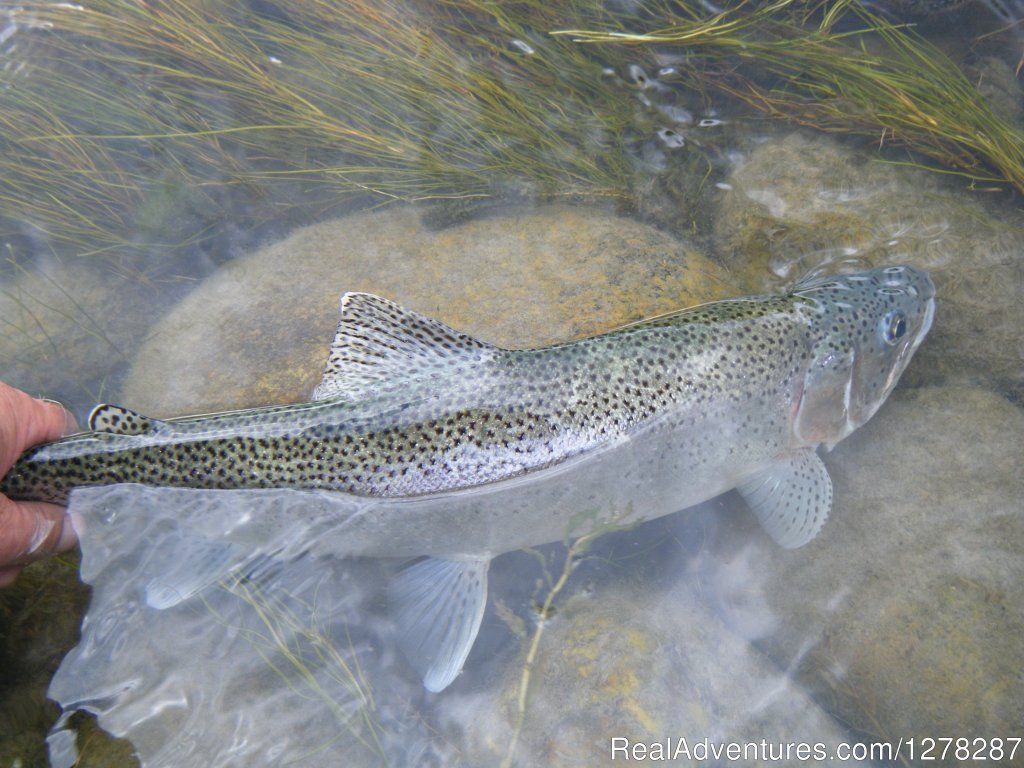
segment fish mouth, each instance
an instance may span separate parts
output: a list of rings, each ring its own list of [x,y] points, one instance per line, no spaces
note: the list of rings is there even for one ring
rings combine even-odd
[[[930,330],[933,323],[936,305],[934,289],[927,302],[925,313],[921,328],[915,341],[913,347],[914,352],[916,350]]]
[[[856,419],[851,418],[848,414],[848,422],[851,426],[851,432],[872,418],[893,391],[911,359],[927,335],[933,324],[936,305],[933,287],[925,304],[924,316],[921,321],[921,325],[913,341],[903,347],[896,362],[891,368],[886,378],[881,396],[868,406],[865,413]],[[853,381],[853,374],[849,383],[846,402],[848,407],[850,402],[849,389]],[[929,279],[928,286],[932,287]]]

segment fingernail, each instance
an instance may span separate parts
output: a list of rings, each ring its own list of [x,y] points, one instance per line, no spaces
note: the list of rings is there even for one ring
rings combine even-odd
[[[62,552],[70,549],[75,546],[78,540],[77,533],[71,515],[66,515],[62,521],[62,529],[56,546],[55,551]]]
[[[63,411],[65,423],[62,431],[61,436],[66,436],[75,434],[81,431],[76,419],[68,409],[62,404],[55,400],[48,398],[38,398],[42,401],[58,406]]]
[[[44,515],[35,512],[34,529],[30,538],[21,556],[27,559],[36,554],[39,549],[47,542],[54,528],[58,523],[57,521],[43,516]]]

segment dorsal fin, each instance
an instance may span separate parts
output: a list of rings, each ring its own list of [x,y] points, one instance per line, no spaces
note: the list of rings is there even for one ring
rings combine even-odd
[[[141,435],[152,431],[163,422],[140,415],[129,409],[109,404],[99,404],[93,409],[88,418],[89,429],[93,431],[127,435]]]
[[[348,292],[341,298],[341,316],[321,382],[314,391],[313,400],[341,397],[356,400],[370,395],[384,383],[417,379],[444,372],[458,365],[487,361],[498,348],[456,331],[444,324],[404,308],[393,302],[370,293]]]

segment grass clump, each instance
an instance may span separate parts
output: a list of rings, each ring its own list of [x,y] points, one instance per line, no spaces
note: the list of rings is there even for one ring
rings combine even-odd
[[[395,202],[611,198],[630,208],[664,169],[645,160],[644,150],[656,137],[684,143],[655,100],[684,92],[696,100],[736,98],[770,116],[827,130],[868,134],[883,144],[901,143],[976,183],[1002,181],[1024,191],[1024,145],[1016,130],[992,112],[960,70],[916,34],[844,0],[815,5],[785,0],[709,14],[700,3],[656,0],[636,7],[590,0],[496,3],[479,0],[352,0],[342,3],[300,0],[242,5],[215,0],[93,0],[85,5],[27,2],[5,12],[7,46],[17,40],[17,64],[0,72],[0,233],[66,245],[79,252],[189,245],[228,220],[239,224],[284,216],[305,223],[337,210]],[[699,162],[681,163],[700,188],[711,168],[710,152]],[[690,159],[702,153],[699,142],[686,139]],[[693,186],[685,181],[663,185],[670,193]]]
[[[288,205],[301,205],[310,217],[340,205],[499,195],[622,196],[632,171],[619,143],[633,120],[632,93],[602,87],[600,66],[580,46],[545,35],[549,26],[564,20],[534,3],[510,6],[471,2],[397,3],[362,0],[336,4],[293,0],[242,12],[235,4],[186,0],[139,3],[128,0],[96,0],[85,6],[28,3],[10,15],[32,44],[29,67],[3,83],[0,194],[6,221],[27,224],[58,240],[118,248],[133,228],[130,212],[171,185],[208,199],[193,202],[197,208],[222,205],[221,190],[243,187],[273,213]]]
[[[842,0],[808,5],[797,0],[780,0],[751,9],[743,5],[708,18],[680,16],[674,5],[660,4],[651,9],[650,32],[566,29],[554,33],[580,42],[654,49],[662,59],[684,54],[690,66],[676,68],[679,77],[728,93],[769,116],[823,130],[870,136],[881,145],[901,145],[934,161],[927,167],[967,178],[971,184],[1001,182],[1024,192],[1024,141],[1019,128],[1000,118],[956,65],[912,29],[871,13],[854,0]]]

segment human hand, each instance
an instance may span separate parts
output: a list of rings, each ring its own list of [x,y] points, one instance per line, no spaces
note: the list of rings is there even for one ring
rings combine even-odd
[[[40,502],[15,502],[0,494],[0,587],[12,583],[25,563],[73,547],[77,539],[74,529],[64,509],[57,505]],[[65,409],[55,403],[35,399],[23,392],[0,382],[0,478],[8,471],[24,450],[38,443],[52,440],[76,430],[74,419]]]

